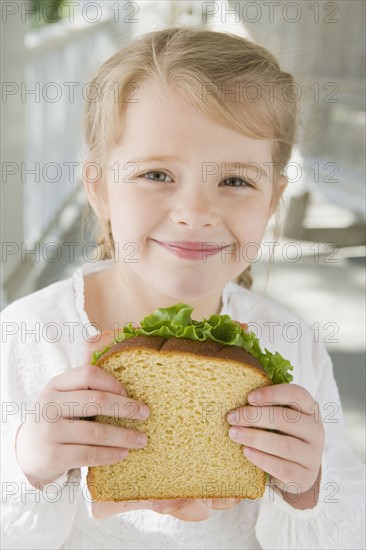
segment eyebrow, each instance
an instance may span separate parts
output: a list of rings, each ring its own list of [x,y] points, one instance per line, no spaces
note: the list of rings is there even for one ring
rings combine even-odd
[[[261,170],[261,174],[263,174],[268,177],[266,170],[256,163],[250,162],[245,163],[237,161],[229,162],[221,161],[220,164],[224,164],[226,168],[235,168],[239,167],[244,169],[255,170],[258,168]],[[152,156],[139,159],[129,160],[130,163],[142,164],[148,162],[155,161],[182,160],[178,157],[174,156]]]

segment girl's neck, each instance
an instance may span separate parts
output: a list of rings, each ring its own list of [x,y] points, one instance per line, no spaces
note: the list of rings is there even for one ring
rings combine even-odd
[[[117,267],[113,266],[112,268],[91,274],[84,277],[84,307],[89,320],[101,331],[119,329],[129,322],[138,323],[155,309],[159,307],[169,307],[184,300],[163,295],[158,295],[156,291],[143,289],[132,288],[122,276]],[[220,314],[222,307],[222,300],[221,293],[205,297],[197,302],[188,301],[189,305],[193,307],[192,317],[197,320],[209,317],[213,314]]]

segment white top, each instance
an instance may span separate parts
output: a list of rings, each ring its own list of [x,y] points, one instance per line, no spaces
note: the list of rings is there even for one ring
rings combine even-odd
[[[111,267],[112,259],[84,265],[75,271],[72,277],[58,282],[11,303],[2,311],[2,399],[3,403],[2,442],[2,547],[18,549],[169,549],[274,549],[365,548],[364,533],[364,464],[353,456],[345,431],[342,408],[329,354],[306,322],[274,302],[231,281],[224,286],[222,314],[228,314],[235,320],[248,323],[260,339],[262,347],[280,353],[294,364],[293,382],[304,386],[319,404],[326,434],[325,450],[322,463],[319,503],[313,509],[297,510],[285,502],[272,486],[267,485],[264,496],[257,501],[242,500],[236,507],[226,510],[212,510],[208,520],[188,522],[149,510],[135,510],[96,521],[91,515],[91,498],[86,485],[87,468],[72,469],[54,484],[50,484],[41,491],[31,486],[17,463],[14,446],[16,432],[27,410],[34,410],[33,403],[50,378],[83,364],[83,340],[98,333],[91,325],[84,309],[84,274]]]

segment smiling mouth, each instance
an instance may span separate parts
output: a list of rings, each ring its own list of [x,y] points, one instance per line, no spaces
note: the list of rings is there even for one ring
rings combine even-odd
[[[227,247],[227,245],[221,246],[214,243],[193,243],[195,248],[186,248],[181,245],[177,246],[176,243],[172,244],[156,240],[152,240],[170,253],[182,259],[191,260],[202,261],[206,262],[207,257],[213,256],[217,254]]]
[[[194,242],[184,241],[166,242],[155,240],[159,244],[171,248],[188,251],[196,252],[215,253],[231,245],[223,245],[219,246],[216,242]]]

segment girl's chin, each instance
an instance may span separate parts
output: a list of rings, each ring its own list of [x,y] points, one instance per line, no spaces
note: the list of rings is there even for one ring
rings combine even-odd
[[[197,278],[197,273],[196,276],[188,277],[183,279],[179,277],[174,280],[168,280],[165,282],[163,277],[155,283],[154,287],[166,296],[174,297],[176,302],[184,302],[189,304],[192,302],[199,301],[206,298],[214,293],[216,287],[218,293],[220,292],[218,285],[218,281],[213,281],[212,276],[205,278],[201,277]]]

